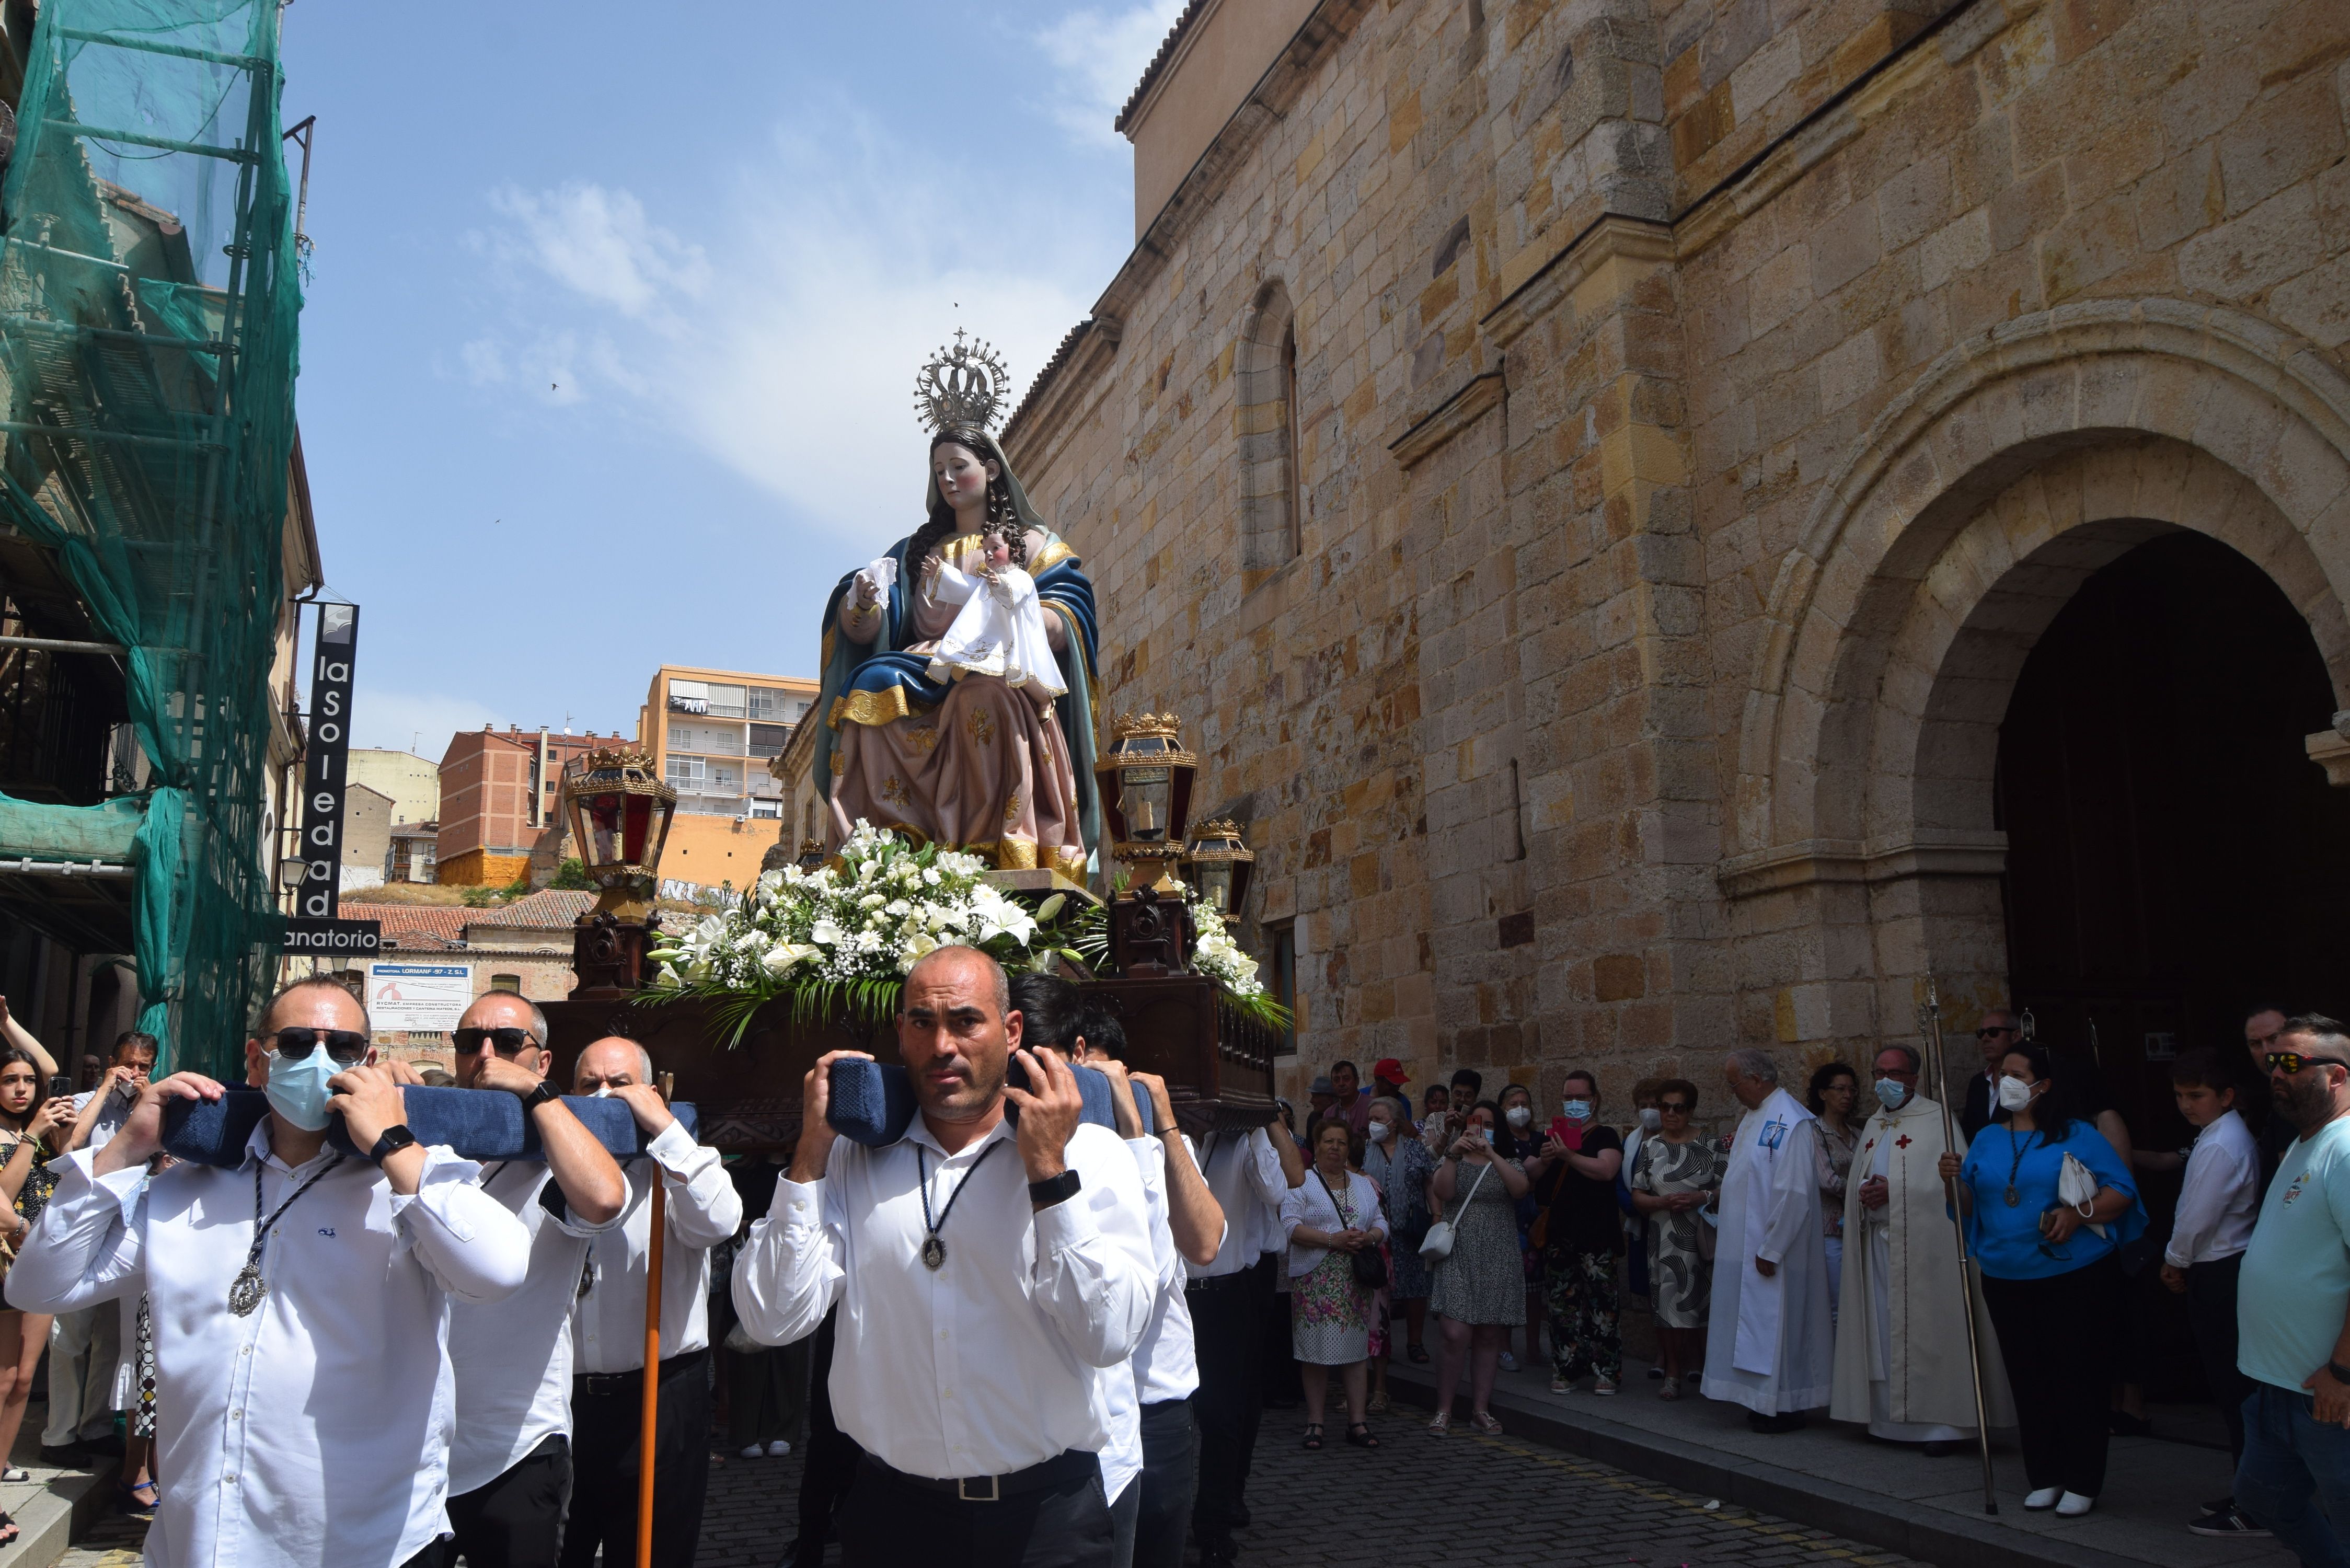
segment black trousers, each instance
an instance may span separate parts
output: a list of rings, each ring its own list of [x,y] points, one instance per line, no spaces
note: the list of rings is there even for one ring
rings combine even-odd
[[[573,1492],[559,1561],[562,1568],[588,1568],[601,1546],[607,1564],[635,1563],[640,1465],[641,1373],[606,1376],[575,1376],[573,1389]],[[712,1407],[705,1351],[692,1351],[660,1362],[652,1559],[656,1568],[690,1568],[696,1552],[707,1486]]]
[[[1133,1486],[1139,1495],[1132,1563],[1138,1568],[1181,1568],[1196,1487],[1196,1453],[1193,1402],[1187,1398],[1145,1404],[1139,1414],[1144,1469]]]
[[[860,1463],[838,1516],[842,1568],[934,1568],[950,1562],[957,1568],[1110,1568],[1113,1550],[1112,1521],[1097,1465],[1087,1475],[994,1501],[965,1501],[954,1496],[909,1485],[869,1460]]]
[[[1302,1399],[1302,1376],[1294,1353],[1293,1293],[1277,1288],[1275,1270],[1285,1266],[1285,1254],[1263,1254],[1252,1272],[1257,1282],[1262,1315],[1259,1361],[1263,1391],[1261,1404],[1278,1407],[1295,1404]]]
[[[811,1341],[807,1441],[798,1501],[797,1542],[820,1562],[822,1545],[834,1538],[836,1515],[858,1472],[863,1450],[837,1428],[828,1389],[836,1341],[837,1307],[827,1314]]]
[[[445,1544],[449,1562],[462,1556],[469,1568],[557,1568],[572,1478],[571,1454],[567,1438],[554,1433],[495,1480],[482,1487],[447,1500],[447,1511],[454,1534]]]
[[[2054,1487],[2092,1498],[2102,1490],[2107,1458],[2109,1397],[2116,1329],[2110,1312],[2121,1271],[2114,1255],[2054,1277],[2029,1280],[1984,1277],[1983,1293],[2011,1383],[2029,1487],[2035,1490]]]
[[[2227,1426],[2232,1457],[2241,1464],[2245,1443],[2243,1407],[2251,1391],[2251,1384],[2238,1369],[2238,1285],[2242,1255],[2194,1264],[2185,1271],[2187,1285],[2186,1300],[2191,1331],[2205,1376],[2209,1394],[2218,1405]]]
[[[1262,1289],[1253,1271],[1244,1271],[1187,1293],[1201,1384],[1193,1400],[1197,1431],[1196,1468],[1197,1493],[1191,1517],[1191,1532],[1205,1550],[1228,1550],[1235,1520],[1243,1505],[1248,1470],[1261,1417],[1263,1381],[1260,1356],[1264,1311]]]
[[[779,1439],[797,1443],[806,1395],[810,1352],[806,1340],[790,1345],[748,1352],[728,1349],[724,1357],[729,1400],[728,1445],[738,1451],[753,1443],[766,1445]]]

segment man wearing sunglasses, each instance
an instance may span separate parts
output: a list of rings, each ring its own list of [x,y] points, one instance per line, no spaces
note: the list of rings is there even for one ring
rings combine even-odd
[[[2002,1061],[2023,1038],[2017,1013],[2009,1008],[1991,1008],[1982,1015],[1975,1033],[1982,1055],[1985,1070],[1970,1078],[1960,1115],[1960,1127],[1970,1143],[1991,1123],[1996,1106],[1997,1085]]]
[[[742,1201],[713,1148],[697,1144],[671,1113],[653,1080],[650,1058],[639,1043],[613,1035],[586,1046],[574,1066],[574,1093],[608,1096],[626,1104],[649,1138],[646,1158],[629,1161],[620,1223],[592,1233],[568,1218],[557,1222],[592,1239],[588,1264],[572,1303],[574,1483],[560,1561],[569,1568],[588,1568],[601,1542],[606,1563],[635,1562],[646,1303],[650,1264],[651,1181],[662,1180],[665,1195],[652,1560],[657,1568],[686,1568],[695,1555],[706,1490],[712,1399],[707,1376],[710,1251],[733,1236],[742,1220]]]
[[[2287,1021],[2264,1057],[2275,1113],[2298,1133],[2262,1204],[2238,1280],[2238,1366],[2254,1388],[2244,1407],[2244,1446],[2235,1481],[2235,1502],[2309,1564],[2339,1565],[2346,1560],[2339,1530],[2350,1524],[2350,1032],[2331,1018],[2303,1014]]]
[[[458,1086],[517,1096],[539,1138],[546,1160],[512,1160],[491,1167],[482,1178],[483,1189],[520,1220],[532,1237],[528,1275],[520,1293],[495,1306],[457,1305],[451,1319],[450,1355],[456,1379],[455,1429],[451,1451],[448,1512],[455,1534],[447,1554],[477,1568],[556,1568],[572,1480],[572,1338],[569,1318],[594,1235],[617,1224],[627,1190],[619,1165],[567,1106],[546,1075],[551,1062],[545,1015],[536,1004],[511,990],[493,990],[473,1001],[452,1033]]]
[[[271,1001],[247,1046],[248,1073],[266,1088],[269,1104],[235,1168],[181,1162],[150,1178],[145,1165],[161,1145],[166,1104],[222,1098],[222,1084],[185,1072],[147,1085],[120,1130],[101,1150],[80,1149],[57,1163],[57,1189],[5,1282],[11,1306],[47,1314],[150,1296],[157,1372],[157,1440],[166,1488],[144,1548],[155,1568],[234,1563],[244,1568],[432,1564],[441,1560],[453,1389],[446,1343],[451,1303],[500,1302],[525,1282],[530,1241],[519,1220],[480,1189],[476,1165],[416,1141],[404,1124],[401,1085],[374,1060],[365,1010],[341,984],[321,975],[295,982]],[[336,1116],[363,1155],[347,1158],[327,1145]]]

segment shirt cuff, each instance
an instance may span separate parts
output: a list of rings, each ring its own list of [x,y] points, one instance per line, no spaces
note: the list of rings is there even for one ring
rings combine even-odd
[[[784,1178],[778,1180],[768,1216],[771,1220],[779,1220],[787,1225],[814,1227],[822,1223],[822,1210],[826,1190],[826,1179],[820,1178],[812,1182],[800,1183]]]
[[[703,1152],[680,1121],[672,1120],[671,1124],[648,1143],[646,1152],[670,1175],[682,1181],[697,1173],[699,1163],[695,1157]]]
[[[1090,1206],[1081,1199],[1081,1194],[1035,1212],[1034,1217],[1039,1264],[1055,1252],[1090,1240],[1100,1233]]]

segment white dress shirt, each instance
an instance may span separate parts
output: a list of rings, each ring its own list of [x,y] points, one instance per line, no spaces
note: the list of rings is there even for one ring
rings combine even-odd
[[[1133,1358],[1133,1377],[1140,1404],[1148,1405],[1188,1397],[1198,1388],[1199,1381],[1193,1331],[1186,1297],[1187,1269],[1172,1238],[1165,1172],[1166,1147],[1155,1137],[1130,1141],[1152,1210],[1151,1242],[1157,1269],[1158,1291],[1140,1346]],[[1191,1138],[1184,1136],[1185,1147],[1191,1149]]]
[[[2255,1140],[2237,1112],[2230,1109],[2199,1132],[2188,1160],[2165,1262],[2181,1269],[2241,1254],[2248,1247],[2257,1216],[2261,1193],[2259,1152]]]
[[[484,1304],[508,1298],[525,1281],[529,1243],[519,1221],[476,1186],[478,1166],[431,1147],[417,1195],[400,1196],[365,1158],[346,1158],[287,1209],[271,1230],[259,1263],[266,1293],[251,1316],[232,1314],[227,1297],[253,1241],[255,1160],[267,1214],[337,1157],[329,1150],[290,1171],[271,1151],[264,1117],[234,1170],[181,1163],[148,1179],[143,1165],[94,1178],[88,1148],[57,1162],[58,1186],[5,1284],[10,1306],[47,1314],[149,1295],[157,1378],[157,1473],[170,1479],[144,1549],[153,1568],[306,1568],[400,1564],[449,1531],[444,1509],[454,1394],[445,1340],[452,1300]]]
[[[741,1198],[724,1173],[717,1149],[696,1144],[680,1123],[674,1122],[647,1145],[650,1157],[623,1162],[629,1192],[619,1224],[592,1228],[567,1215],[556,1222],[570,1234],[590,1239],[589,1286],[571,1303],[574,1373],[594,1375],[640,1370],[644,1361],[646,1288],[650,1235],[650,1164],[660,1166],[666,1192],[660,1351],[663,1360],[707,1348],[710,1250],[733,1237],[742,1220]]]
[[[78,1116],[86,1108],[93,1094],[105,1093],[108,1097],[92,1124],[86,1147],[93,1151],[102,1148],[122,1127],[136,1101],[136,1093],[127,1096],[112,1092],[111,1084],[96,1090],[85,1091],[73,1096],[72,1103]]]
[[[1067,1143],[1063,1159],[1081,1179],[1077,1196],[1035,1211],[1009,1122],[949,1157],[918,1115],[903,1141],[879,1150],[839,1139],[818,1182],[779,1181],[769,1216],[754,1224],[733,1271],[733,1299],[748,1333],[764,1344],[787,1344],[812,1332],[838,1303],[830,1396],[840,1428],[882,1462],[907,1474],[940,1479],[1009,1475],[1072,1450],[1102,1454],[1107,1442],[1100,1372],[1125,1376],[1151,1314],[1154,1271],[1142,1183],[1135,1159],[1110,1129],[1081,1123]],[[935,1272],[920,1262],[925,1226],[917,1161],[926,1172],[931,1217],[956,1201],[937,1232],[947,1255]]]
[[[1222,1131],[1211,1134],[1201,1165],[1202,1175],[1227,1218],[1226,1230],[1216,1258],[1204,1267],[1185,1262],[1190,1278],[1218,1278],[1255,1265],[1263,1254],[1284,1245],[1278,1223],[1279,1208],[1289,1189],[1281,1161],[1264,1128],[1259,1127],[1239,1136]]]
[[[515,1160],[491,1167],[481,1181],[482,1189],[519,1220],[530,1240],[527,1276],[519,1292],[492,1308],[459,1303],[452,1309],[449,1353],[456,1380],[455,1432],[451,1449],[449,1492],[456,1498],[496,1480],[551,1434],[571,1432],[572,1310],[591,1242],[588,1236],[613,1226],[558,1225],[546,1205],[553,1173],[541,1160]]]

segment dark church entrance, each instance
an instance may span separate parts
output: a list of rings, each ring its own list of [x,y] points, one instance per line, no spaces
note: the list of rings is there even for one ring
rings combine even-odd
[[[2009,835],[2004,903],[2012,991],[2061,1064],[2094,1064],[2107,1103],[2119,1110],[2138,1149],[2176,1150],[2192,1139],[2170,1096],[2170,1062],[2194,1046],[2217,1046],[2245,1076],[2248,1116],[2258,1120],[2267,1097],[2242,1044],[2241,1014],[2252,1002],[2345,1016],[2350,1002],[2350,790],[2333,788],[2304,752],[2304,736],[2330,726],[2334,695],[2306,622],[2269,576],[2241,555],[2200,535],[2172,532],[2133,549],[2092,576],[2057,615],[2025,661],[2002,725],[1995,781],[1997,824]],[[2182,1316],[2152,1280],[2178,1186],[2177,1175],[2140,1177],[2155,1225],[2150,1259],[2137,1281],[2133,1360],[2156,1399],[2199,1395]]]

